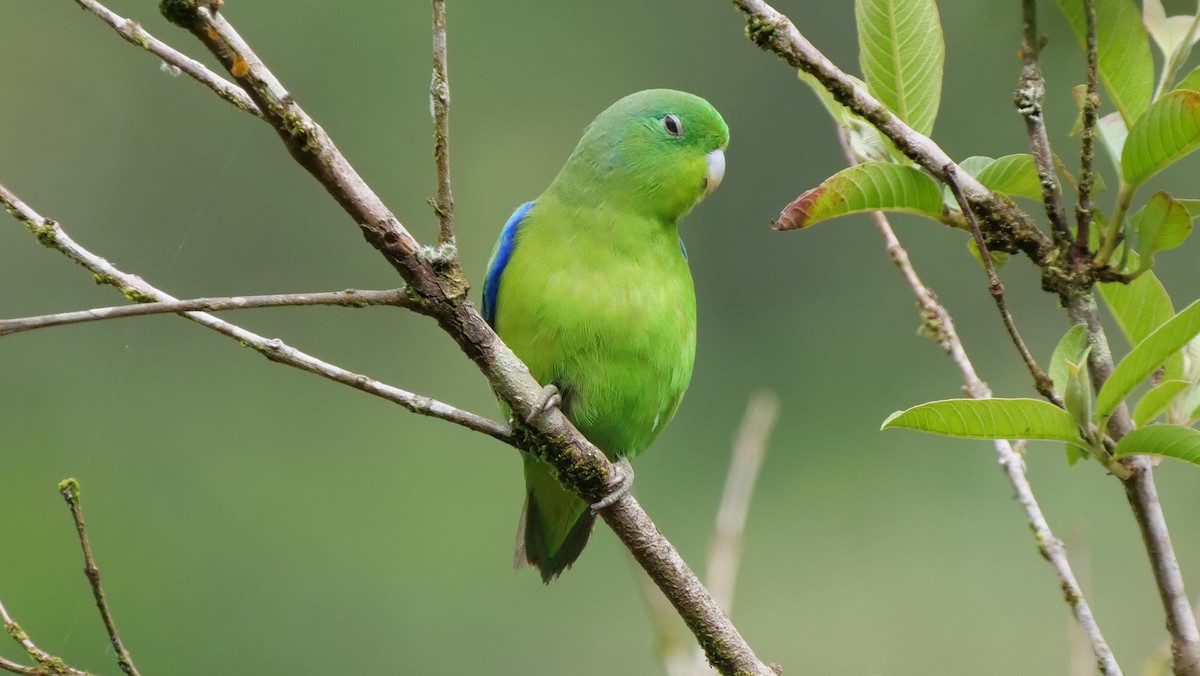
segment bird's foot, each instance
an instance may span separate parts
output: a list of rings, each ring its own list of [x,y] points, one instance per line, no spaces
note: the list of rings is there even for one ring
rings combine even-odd
[[[591,513],[594,514],[614,504],[622,497],[630,491],[635,476],[629,459],[621,456],[614,464],[618,471],[610,493],[590,506]]]
[[[525,422],[528,426],[533,426],[536,421],[551,410],[560,406],[562,402],[562,398],[559,390],[554,384],[550,384],[543,387],[534,403],[533,411],[526,417]]]

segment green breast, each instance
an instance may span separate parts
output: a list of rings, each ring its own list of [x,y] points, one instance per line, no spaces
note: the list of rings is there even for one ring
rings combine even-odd
[[[674,225],[594,209],[576,210],[539,202],[521,225],[512,257],[502,275],[497,302],[496,328],[500,336],[529,367],[539,382],[556,384],[564,393],[564,411],[581,432],[611,457],[635,455],[645,449],[671,419],[690,380],[695,355],[696,319],[694,288]]]

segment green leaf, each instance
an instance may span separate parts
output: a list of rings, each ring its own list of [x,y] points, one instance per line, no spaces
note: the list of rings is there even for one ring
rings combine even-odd
[[[1148,38],[1137,5],[1131,0],[1095,0],[1097,37],[1098,74],[1110,98],[1126,122],[1131,125],[1145,111],[1151,100],[1154,82],[1154,66]],[[1058,5],[1069,22],[1081,45],[1086,43],[1086,22],[1082,0],[1057,0]]]
[[[1152,421],[1164,412],[1171,406],[1178,395],[1192,385],[1184,380],[1166,380],[1149,391],[1141,398],[1134,410],[1133,419],[1136,427],[1143,427]]]
[[[1155,193],[1142,208],[1131,217],[1131,221],[1138,235],[1138,244],[1141,257],[1139,272],[1149,269],[1157,252],[1179,246],[1191,231],[1192,219],[1185,206],[1172,198],[1169,194],[1161,191]]]
[[[1102,427],[1118,406],[1127,397],[1164,362],[1200,333],[1200,301],[1197,301],[1155,330],[1137,345],[1116,367],[1097,395],[1096,412]]]
[[[1056,392],[1061,394],[1065,392],[1068,378],[1068,372],[1067,363],[1080,364],[1088,345],[1086,329],[1086,324],[1080,323],[1072,326],[1059,341],[1052,355],[1048,370],[1048,374],[1052,381]]]
[[[1122,150],[1122,174],[1131,187],[1135,187],[1154,174],[1180,159],[1200,146],[1200,92],[1189,90],[1174,90],[1163,95],[1130,128],[1128,137]]]
[[[1145,454],[1179,459],[1194,464],[1200,464],[1200,431],[1186,426],[1168,424],[1158,424],[1137,429],[1124,436],[1114,449],[1114,458]]]
[[[1035,161],[1031,154],[1011,154],[997,159],[981,170],[976,176],[983,185],[993,191],[1012,196],[1026,197],[1040,202],[1043,198],[1040,179]]]
[[[940,188],[933,178],[916,168],[887,162],[868,162],[840,171],[814,188],[804,193],[784,209],[774,226],[778,230],[800,229],[830,218],[856,213],[879,210],[912,212],[940,220],[943,214]]]
[[[1174,89],[1178,90],[1182,89],[1183,90],[1200,91],[1200,67],[1195,68],[1177,84]]]
[[[1044,401],[1032,399],[953,399],[925,403],[893,414],[883,423],[882,429],[903,428],[949,436],[980,439],[1043,439],[1056,440],[1082,446],[1086,448],[1069,413]]]
[[[1010,254],[1003,251],[996,251],[988,250],[994,270],[998,271],[1010,258]],[[972,257],[982,265],[983,261],[982,255],[975,240],[971,238],[967,240],[968,250]]]
[[[1175,200],[1184,205],[1190,216],[1193,220],[1200,216],[1200,199],[1178,198]]]
[[[921,134],[930,135],[940,102],[945,51],[941,24],[934,0],[855,0],[861,68],[870,91],[901,119]]]
[[[1145,272],[1128,284],[1114,282],[1098,284],[1101,294],[1130,345],[1136,345],[1144,340],[1148,335],[1175,315],[1172,302],[1164,286],[1152,272]],[[1134,259],[1135,255],[1131,253],[1130,258]]]

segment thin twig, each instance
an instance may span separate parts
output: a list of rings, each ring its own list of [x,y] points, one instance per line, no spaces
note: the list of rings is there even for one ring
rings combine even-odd
[[[449,147],[449,119],[450,91],[448,73],[445,0],[432,0],[433,24],[433,71],[430,90],[431,108],[434,119],[434,152],[437,181],[437,195],[432,205],[439,224],[438,245],[444,247],[454,247],[456,242],[453,224],[453,198],[451,189]]]
[[[86,672],[78,670],[68,666],[59,658],[39,648],[8,612],[0,601],[0,621],[6,633],[24,649],[24,651],[40,666],[31,668],[23,666],[5,659],[0,659],[0,667],[15,673],[39,676],[46,676],[52,674],[56,676],[89,676]]]
[[[1097,39],[1096,14],[1093,0],[1083,0],[1086,20],[1086,43],[1087,61],[1086,92],[1082,110],[1082,123],[1080,162],[1080,177],[1076,210],[1077,236],[1074,246],[1075,258],[1081,261],[1087,261],[1090,267],[1090,230],[1093,206],[1091,199],[1095,178],[1093,163],[1094,157],[1094,139],[1100,102],[1097,87]]]
[[[114,306],[62,313],[4,320],[0,318],[0,337],[22,331],[101,320],[160,314],[182,313],[190,311],[217,311],[274,307],[327,305],[359,308],[382,305],[407,307],[411,305],[405,290],[401,288],[389,290],[349,290],[334,292],[328,292],[199,298],[169,302],[144,302],[140,304]]]
[[[709,550],[706,579],[706,585],[719,605],[728,613],[732,612],[734,589],[742,548],[742,540],[750,504],[754,489],[766,452],[766,447],[779,413],[779,399],[773,392],[764,391],[755,395],[749,402],[735,441]]]
[[[1040,179],[1044,205],[1055,242],[1060,245],[1070,242],[1070,234],[1062,198],[1061,187],[1045,125],[1043,105],[1045,86],[1039,63],[1041,39],[1037,26],[1037,0],[1022,0],[1022,17],[1023,37],[1021,49],[1023,60],[1022,72],[1014,98],[1014,102],[1025,123],[1027,135]]]
[[[1029,483],[1022,454],[1007,440],[994,440],[993,444],[1000,464],[1033,531],[1040,552],[1053,568],[1058,578],[1066,600],[1083,633],[1088,640],[1101,672],[1107,676],[1121,676],[1122,672],[1095,619],[1072,569],[1063,544],[1052,532]],[[963,379],[967,396],[978,399],[992,398],[990,387],[978,375],[957,333],[953,317],[921,279],[884,213],[876,210],[872,215],[889,256],[915,297],[921,315],[930,334],[956,365]],[[857,161],[843,131],[839,130],[839,137],[848,162],[853,165]]]
[[[1048,401],[1061,408],[1065,408],[1064,404],[1055,392],[1051,379],[1039,366],[1022,337],[1007,307],[1003,286],[998,277],[988,248],[970,204],[964,194],[958,179],[960,174],[955,168],[947,168],[945,182],[957,200],[969,224],[984,267],[986,271],[989,290],[1014,345],[1020,354],[1034,380],[1035,387]]]
[[[269,339],[203,312],[184,312],[184,317],[236,340],[260,353],[272,361],[294,367],[396,403],[415,413],[446,420],[492,437],[511,445],[516,443],[512,430],[506,425],[454,407],[443,402],[406,391],[325,362],[298,350],[277,339]],[[151,285],[139,277],[123,272],[107,261],[74,242],[58,223],[44,218],[0,184],[0,202],[17,218],[25,223],[30,230],[43,244],[60,252],[92,272],[98,282],[110,284],[127,296],[162,303],[178,303],[177,299]]]
[[[262,112],[252,99],[238,86],[212,71],[199,62],[179,52],[147,32],[135,21],[121,17],[100,3],[94,0],[74,0],[84,9],[95,15],[110,26],[127,41],[146,50],[208,87],[219,96],[235,106],[260,118],[264,118]]]
[[[30,676],[43,676],[38,667],[29,667],[12,661],[0,655],[0,669],[8,672]]]
[[[76,479],[70,478],[61,482],[58,488],[70,510],[80,544],[85,564],[84,572],[89,581],[98,610],[104,623],[112,646],[116,654],[119,667],[129,676],[139,676],[139,672],[134,664],[131,656],[120,638],[116,623],[108,604],[101,583],[100,571],[96,564],[91,548],[82,511],[80,485]]]

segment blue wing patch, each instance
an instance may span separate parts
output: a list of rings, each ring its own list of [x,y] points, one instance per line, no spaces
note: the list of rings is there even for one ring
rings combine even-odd
[[[686,262],[688,259],[688,255],[683,241],[681,237],[679,239],[679,243],[682,254]]]
[[[531,201],[520,206],[508,220],[503,228],[490,260],[484,286],[483,307],[483,316],[489,325],[495,329],[496,307],[500,278],[510,259],[515,245],[515,235],[523,219],[535,203]]]

